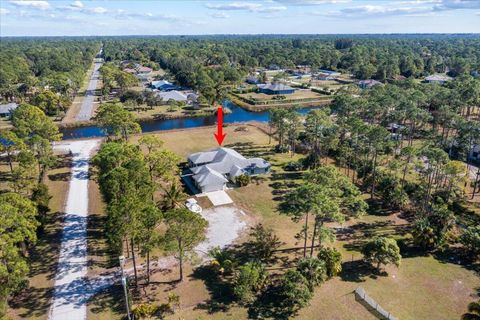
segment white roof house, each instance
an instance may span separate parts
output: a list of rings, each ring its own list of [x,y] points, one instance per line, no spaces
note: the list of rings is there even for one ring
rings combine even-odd
[[[16,103],[9,103],[5,104],[1,104],[0,107],[0,117],[6,117],[10,116],[13,111],[18,107],[18,104]]]
[[[183,93],[175,90],[171,90],[173,91],[161,92],[156,95],[161,98],[162,98],[163,101],[175,100],[176,101],[187,101],[187,95],[186,95]]]
[[[218,148],[210,151],[194,153],[188,157],[191,172],[193,173],[192,177],[198,187],[204,192],[209,192],[223,190],[226,186],[227,182],[241,175],[252,175],[269,173],[270,163],[260,158],[252,158],[248,159],[244,157],[235,150],[228,148]]]
[[[452,80],[452,78],[446,75],[440,74],[435,74],[433,75],[428,76],[424,79],[429,83],[437,83],[442,84],[444,83]]]

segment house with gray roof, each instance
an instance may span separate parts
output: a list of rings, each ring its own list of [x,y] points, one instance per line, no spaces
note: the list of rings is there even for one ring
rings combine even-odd
[[[162,99],[162,100],[166,102],[170,100],[180,101],[183,102],[187,101],[187,95],[186,95],[183,93],[175,90],[171,90],[173,91],[161,92],[156,95]]]
[[[367,79],[369,80],[362,80],[358,82],[358,86],[362,89],[370,89],[374,87],[379,85],[383,85],[382,83],[376,80],[372,79]]]
[[[259,92],[271,95],[286,94],[293,94],[295,91],[295,89],[287,85],[279,83],[273,83],[269,84],[265,84],[257,85],[259,89]]]
[[[10,117],[12,112],[18,107],[18,104],[16,103],[8,103],[6,104],[1,104],[0,107],[0,117]]]
[[[223,147],[208,151],[191,154],[188,158],[188,162],[194,183],[203,192],[211,192],[225,189],[229,181],[235,182],[236,177],[243,175],[251,175],[265,174],[269,172],[271,165],[263,159],[259,158],[253,158],[247,159],[236,151],[232,149]]]

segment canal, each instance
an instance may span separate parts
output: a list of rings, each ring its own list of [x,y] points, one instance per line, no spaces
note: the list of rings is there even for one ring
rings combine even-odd
[[[175,129],[191,128],[214,125],[216,122],[216,118],[215,114],[210,116],[185,118],[171,119],[163,119],[140,122],[142,132],[150,132]],[[257,112],[251,112],[237,106],[230,101],[226,101],[224,105],[229,108],[232,112],[229,114],[224,115],[224,123],[234,123],[251,121],[268,122],[269,118],[269,111]],[[63,139],[77,139],[84,138],[101,137],[105,135],[100,127],[94,125],[89,126],[70,128],[64,128],[60,130],[63,134]],[[309,108],[297,109],[296,111],[301,114],[305,114],[314,108]]]

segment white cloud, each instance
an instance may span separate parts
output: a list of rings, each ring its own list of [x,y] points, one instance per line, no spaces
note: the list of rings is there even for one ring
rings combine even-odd
[[[468,9],[479,9],[480,7],[480,1],[476,0],[444,0],[439,4],[435,5],[435,9],[438,10],[449,10]]]
[[[207,3],[205,6],[210,9],[216,10],[231,11],[248,11],[253,12],[270,13],[283,11],[287,9],[285,6],[265,6],[261,3],[245,2],[231,2],[229,3]]]
[[[76,8],[83,8],[84,6],[84,4],[80,1],[75,1],[69,6]]]
[[[91,12],[91,13],[100,14],[104,14],[108,12],[108,11],[106,8],[102,7],[93,7],[95,8],[91,8],[87,10]]]
[[[210,17],[221,19],[225,19],[230,17],[231,16],[224,12],[215,12],[209,15],[212,16]]]
[[[0,8],[0,15],[5,15],[11,12],[10,11],[10,10],[4,8]]]
[[[289,5],[304,6],[312,6],[328,4],[337,4],[348,3],[352,1],[353,0],[276,0],[276,2]]]
[[[208,3],[207,2],[206,7],[210,9],[221,10],[246,10],[253,11],[262,7],[262,4],[258,3],[244,2],[234,2],[230,3],[220,3],[222,4],[215,3],[217,4]]]
[[[29,7],[42,10],[46,10],[50,8],[50,4],[46,1],[25,0],[24,0],[10,0],[10,3],[15,6],[22,7]]]

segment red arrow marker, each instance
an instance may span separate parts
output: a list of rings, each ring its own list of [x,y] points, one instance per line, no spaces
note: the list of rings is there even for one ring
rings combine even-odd
[[[226,134],[223,133],[223,109],[220,105],[217,110],[217,133],[214,133],[214,135],[219,145],[221,146]]]

